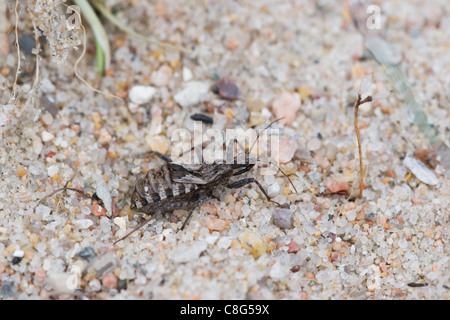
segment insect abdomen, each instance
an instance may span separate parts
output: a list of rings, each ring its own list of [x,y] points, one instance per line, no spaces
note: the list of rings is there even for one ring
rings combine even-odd
[[[169,172],[164,165],[160,168],[151,170],[147,172],[147,174],[139,179],[136,184],[131,199],[131,208],[136,211],[148,213],[162,209],[162,205],[169,201],[176,203],[185,200],[188,195],[199,188],[196,184],[192,184],[176,183],[171,180]]]

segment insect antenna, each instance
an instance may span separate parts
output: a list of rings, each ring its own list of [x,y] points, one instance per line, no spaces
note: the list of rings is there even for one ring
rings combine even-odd
[[[34,208],[34,212],[38,206],[42,204],[44,200],[55,195],[56,194],[62,191],[67,191],[67,190],[76,192],[87,198],[94,199],[92,200],[96,200],[99,199],[95,196],[97,195],[90,195],[85,192],[81,190],[75,189],[77,188],[68,187],[68,184],[71,182],[69,181],[68,180],[64,186],[64,187],[59,188],[54,191],[50,194],[45,196],[40,200]]]
[[[268,161],[270,162],[264,162],[263,160],[259,159],[256,160],[266,164],[272,165],[272,164],[276,166],[279,171],[286,177],[290,184],[292,186],[296,193],[298,193],[298,192],[295,186],[287,174],[280,168],[276,162]]]
[[[140,229],[152,220],[152,219],[149,218],[148,220],[145,220],[142,222],[135,228],[127,234],[121,238],[115,241],[113,244],[114,245],[121,241],[125,239],[135,232]]]

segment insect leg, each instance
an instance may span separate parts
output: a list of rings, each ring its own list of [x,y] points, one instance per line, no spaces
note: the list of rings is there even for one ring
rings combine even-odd
[[[150,217],[148,220],[145,220],[142,222],[134,229],[123,237],[115,241],[113,244],[114,245],[120,241],[124,240],[126,238],[141,228],[152,220]]]
[[[233,176],[241,175],[242,174],[249,171],[253,168],[255,164],[250,164],[248,165],[244,168],[239,171],[238,171],[234,173],[233,172]]]
[[[148,152],[144,154],[147,155],[155,155],[161,159],[166,162],[172,162],[172,159],[167,156],[156,151],[148,151]]]
[[[226,187],[231,189],[238,188],[239,188],[253,182],[253,183],[257,184],[257,185],[263,194],[264,194],[268,201],[272,202],[279,206],[280,206],[280,204],[270,198],[270,197],[259,182],[256,179],[252,178],[245,178],[231,183],[226,186]]]

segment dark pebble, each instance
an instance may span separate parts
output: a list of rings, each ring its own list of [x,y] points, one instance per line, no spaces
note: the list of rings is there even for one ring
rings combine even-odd
[[[195,114],[190,116],[191,119],[195,121],[200,121],[207,124],[211,124],[213,123],[213,119],[210,117],[206,115],[197,113]]]
[[[91,246],[87,247],[86,247],[79,251],[78,256],[88,261],[88,262],[92,261],[95,257],[96,256],[95,253],[94,249]]]
[[[218,86],[218,92],[221,97],[222,98],[228,100],[237,100],[239,97],[239,90],[235,83],[230,79],[228,78],[222,78],[219,82],[217,86]]]
[[[13,265],[15,265],[21,262],[23,257],[15,257],[17,256],[13,257],[12,262]]]

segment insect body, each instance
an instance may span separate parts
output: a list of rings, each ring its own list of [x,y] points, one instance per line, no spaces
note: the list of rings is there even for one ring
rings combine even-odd
[[[220,185],[233,189],[242,187],[251,183],[255,183],[267,199],[279,206],[281,205],[272,200],[259,182],[253,178],[245,178],[234,181],[229,180],[233,177],[246,173],[256,165],[249,161],[251,149],[245,153],[245,161],[237,162],[236,156],[231,163],[217,162],[210,164],[203,162],[201,164],[185,165],[178,164],[174,162],[166,156],[154,151],[148,153],[158,156],[165,162],[160,168],[153,169],[138,180],[133,190],[131,198],[131,210],[148,214],[153,214],[158,212],[169,213],[177,209],[181,209],[190,211],[181,228],[183,230],[192,215],[193,209],[210,198],[215,188]],[[136,228],[124,237],[115,242],[117,242],[127,237],[147,223],[150,219],[142,223]],[[278,168],[287,178],[296,191],[295,187],[287,176]],[[253,146],[254,146],[259,137],[259,132]],[[263,130],[268,128],[278,119],[273,122]]]
[[[255,165],[248,162],[248,156],[246,161],[242,163],[233,163],[229,164],[221,163],[190,165],[182,165],[175,163],[169,158],[157,152],[150,152],[166,162],[160,167],[149,171],[136,182],[131,198],[131,210],[148,214],[153,214],[159,212],[168,213],[178,209],[191,210],[182,227],[184,229],[192,213],[193,209],[210,198],[215,188],[221,184],[229,188],[238,188],[251,183],[256,183],[268,200],[278,204],[270,198],[259,182],[253,178],[244,178],[230,183],[230,178],[244,173],[250,170]],[[144,225],[149,221],[145,221],[124,238]]]

